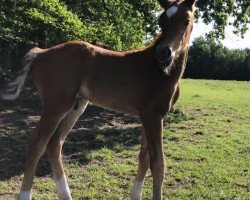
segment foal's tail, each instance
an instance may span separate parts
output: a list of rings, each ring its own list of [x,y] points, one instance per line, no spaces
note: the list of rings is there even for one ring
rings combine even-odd
[[[15,100],[19,95],[24,87],[25,81],[31,70],[31,67],[33,62],[39,53],[40,53],[45,50],[36,47],[36,48],[31,49],[25,56],[24,59],[24,66],[20,73],[20,74],[16,79],[16,80],[12,82],[7,84],[3,89],[0,89],[0,99],[7,100]]]

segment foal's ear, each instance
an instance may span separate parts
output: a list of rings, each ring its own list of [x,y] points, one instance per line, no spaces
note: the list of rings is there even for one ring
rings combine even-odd
[[[197,0],[186,0],[185,3],[191,8],[194,6]]]
[[[168,5],[169,6],[171,2],[168,0],[158,0],[158,1],[163,8],[166,9],[167,9]]]

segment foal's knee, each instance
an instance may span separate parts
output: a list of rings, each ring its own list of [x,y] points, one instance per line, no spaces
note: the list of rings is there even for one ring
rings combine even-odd
[[[49,141],[46,148],[46,152],[50,159],[51,158],[55,158],[59,159],[62,145],[62,142],[60,141]]]
[[[164,171],[164,166],[165,168],[164,163],[165,162],[160,161],[156,161],[152,163],[150,163],[150,167],[151,171],[155,171],[159,173],[163,173]]]
[[[165,163],[164,162],[164,157],[162,156],[158,156],[160,155],[153,157],[150,156],[150,168],[152,172],[159,172],[156,174],[160,174],[164,172]]]
[[[146,167],[144,168],[148,168],[149,166],[149,161],[150,163],[149,157],[149,153],[147,148],[143,149],[142,148],[139,154],[139,162],[144,166]]]

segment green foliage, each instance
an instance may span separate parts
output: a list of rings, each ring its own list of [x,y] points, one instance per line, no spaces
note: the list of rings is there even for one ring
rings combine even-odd
[[[92,1],[94,0],[78,1],[64,0],[65,4],[75,13],[78,15],[81,20],[86,22],[90,26],[94,26],[98,30],[95,34],[96,38],[95,39],[96,42],[110,46],[114,49],[121,50],[135,48],[142,46],[145,39],[146,39],[147,35],[151,36],[156,34],[157,30],[157,20],[156,15],[159,8],[157,1],[146,0],[140,1],[126,0],[128,1],[116,0],[110,0]]]
[[[250,1],[248,0],[209,0],[211,1],[203,0],[198,0],[197,4],[198,8],[197,13],[197,17],[201,17],[205,23],[213,23],[214,27],[213,31],[208,35],[212,38],[216,38],[216,39],[225,37],[225,28],[227,25],[231,25],[235,27],[234,33],[243,36],[246,32],[248,29],[250,21]]]
[[[250,80],[250,61],[249,63],[250,55],[250,49],[241,50],[239,49],[231,50],[225,47],[221,44],[211,40],[200,37],[195,40],[190,48],[189,55],[189,59],[187,64],[187,68],[185,73],[185,77],[193,78],[206,79],[234,80]]]
[[[10,42],[13,45],[18,45],[18,43],[24,43],[34,45],[40,45],[45,46],[65,41],[75,39],[91,39],[92,34],[93,30],[91,28],[87,28],[83,22],[79,20],[78,16],[67,10],[67,6],[62,4],[57,0],[43,0],[39,1],[35,0],[25,1],[23,0],[19,1],[3,0],[3,3],[0,8],[1,14],[1,18],[0,23],[2,30],[0,37],[1,40]]]
[[[142,0],[138,1],[132,0],[103,0],[99,1],[93,0],[78,1],[66,0],[29,0],[31,1],[23,0],[2,0],[0,3],[0,40],[9,41],[14,45],[18,43],[23,42],[27,44],[48,46],[65,41],[75,39],[79,39],[99,42],[120,50],[137,47],[142,45],[146,38],[154,36],[158,30],[156,15],[159,13],[160,9],[157,1],[147,0]],[[243,34],[246,32],[250,14],[250,5],[248,0],[226,1],[220,1],[216,0],[208,1],[199,0],[198,5],[197,16],[203,18],[206,23],[214,22],[214,31],[215,35],[224,37],[224,27],[229,24],[235,26],[237,33]]]
[[[0,5],[0,25],[1,29],[0,36],[0,41],[7,41],[14,45],[21,43],[25,43],[29,45],[49,46],[66,41],[75,39],[99,42],[118,50],[134,48],[142,46],[147,34],[155,34],[157,30],[156,14],[157,8],[157,3],[146,0],[140,3],[119,0],[105,1],[77,1],[73,2],[69,1],[61,2],[57,0],[40,0],[42,1],[32,0],[28,1],[22,0],[18,1],[8,0],[3,0]],[[150,26],[154,21],[154,25]]]

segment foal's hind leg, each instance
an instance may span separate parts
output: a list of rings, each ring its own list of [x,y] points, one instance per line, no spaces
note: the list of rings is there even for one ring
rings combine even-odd
[[[43,110],[41,118],[37,127],[29,140],[26,165],[21,190],[19,197],[20,200],[31,200],[31,189],[36,168],[38,161],[45,150],[47,144],[53,134],[58,126],[60,122],[65,116],[68,112],[68,111],[72,109],[74,105],[74,99],[68,100],[64,100],[63,104],[57,103],[51,99],[49,101],[43,102]]]
[[[61,152],[62,146],[67,135],[74,125],[77,120],[84,111],[87,106],[88,102],[88,101],[84,100],[80,100],[79,103],[79,108],[76,110],[72,109],[65,117],[61,122],[58,127],[56,131],[51,138],[47,146],[46,150],[51,164],[54,177],[56,181],[57,190],[58,196],[59,199],[64,200],[72,200],[70,192],[64,172],[63,167],[61,156]]]
[[[132,189],[130,197],[131,197],[131,200],[140,200],[142,197],[142,191],[144,183],[145,176],[147,171],[149,167],[149,156],[147,143],[145,135],[144,129],[142,129],[141,138],[141,146],[139,156],[139,162],[137,174],[135,178],[133,189]]]

